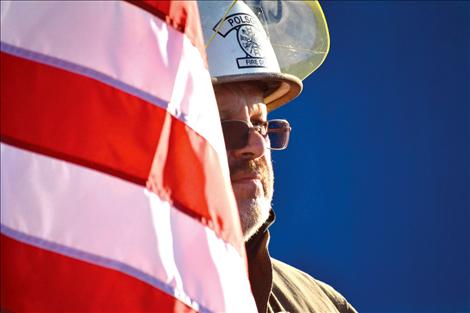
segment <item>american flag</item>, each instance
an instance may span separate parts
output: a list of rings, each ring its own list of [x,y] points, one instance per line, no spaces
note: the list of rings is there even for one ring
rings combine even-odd
[[[245,312],[256,311],[248,280],[244,248],[235,201],[231,188],[218,112],[205,59],[197,2],[128,1],[1,1],[1,309],[7,311],[64,311]]]

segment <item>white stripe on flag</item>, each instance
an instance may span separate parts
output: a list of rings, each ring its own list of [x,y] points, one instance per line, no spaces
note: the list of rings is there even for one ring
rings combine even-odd
[[[185,35],[169,26],[163,21],[138,7],[122,1],[36,1],[1,1],[1,32],[2,50],[13,54],[89,76],[141,97],[149,101],[143,94],[150,94],[155,100],[150,102],[163,108],[176,117],[184,122],[209,141],[224,162],[225,154],[219,121],[219,116],[208,72],[204,65],[200,53]]]
[[[12,237],[17,232],[40,240],[28,240],[30,244],[51,250],[58,245],[62,247],[58,252],[82,260],[122,271],[170,293],[183,302],[196,309],[205,308],[214,312],[254,312],[256,307],[249,292],[250,288],[243,260],[234,248],[217,237],[215,233],[192,218],[173,208],[169,203],[161,201],[155,194],[148,192],[141,187],[117,178],[76,165],[13,147],[1,143],[1,209],[1,224],[14,232],[1,231]],[[54,244],[40,244],[41,240]],[[130,272],[126,268],[135,269]]]

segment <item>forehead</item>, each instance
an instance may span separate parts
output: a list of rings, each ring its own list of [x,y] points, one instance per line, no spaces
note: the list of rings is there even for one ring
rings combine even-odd
[[[267,112],[266,106],[264,103],[263,89],[255,83],[231,83],[215,86],[214,89],[215,93],[221,119],[223,120],[232,119],[240,119],[256,116],[267,117]]]

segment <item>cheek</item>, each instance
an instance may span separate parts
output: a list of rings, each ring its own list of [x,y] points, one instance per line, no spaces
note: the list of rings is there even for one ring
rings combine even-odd
[[[272,161],[271,160],[271,150],[267,148],[265,148],[264,156],[268,165],[270,165]]]
[[[266,154],[265,159],[265,166],[266,164],[265,171],[265,178],[263,181],[263,185],[265,190],[268,194],[272,194],[273,190],[274,178],[274,174],[272,164],[271,156],[270,151]]]
[[[267,149],[266,150],[264,156],[265,166],[266,164],[267,169],[266,169],[269,173],[270,176],[273,176],[273,171],[271,155],[271,150]]]
[[[237,159],[234,157],[232,152],[231,151],[227,151],[227,158],[228,164],[230,169],[232,169],[233,166],[237,163]]]

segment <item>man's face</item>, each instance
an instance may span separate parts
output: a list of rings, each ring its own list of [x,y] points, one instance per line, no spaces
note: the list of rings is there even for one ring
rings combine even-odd
[[[268,218],[271,207],[271,202],[273,194],[273,183],[274,179],[270,153],[267,140],[253,128],[250,132],[247,145],[239,149],[227,151],[232,186],[238,206],[244,239],[248,240]],[[241,83],[216,86],[215,92],[220,114],[222,121],[229,120],[237,120],[246,121],[250,127],[258,125],[267,120],[267,109],[263,101],[263,94],[260,88],[254,84]]]

